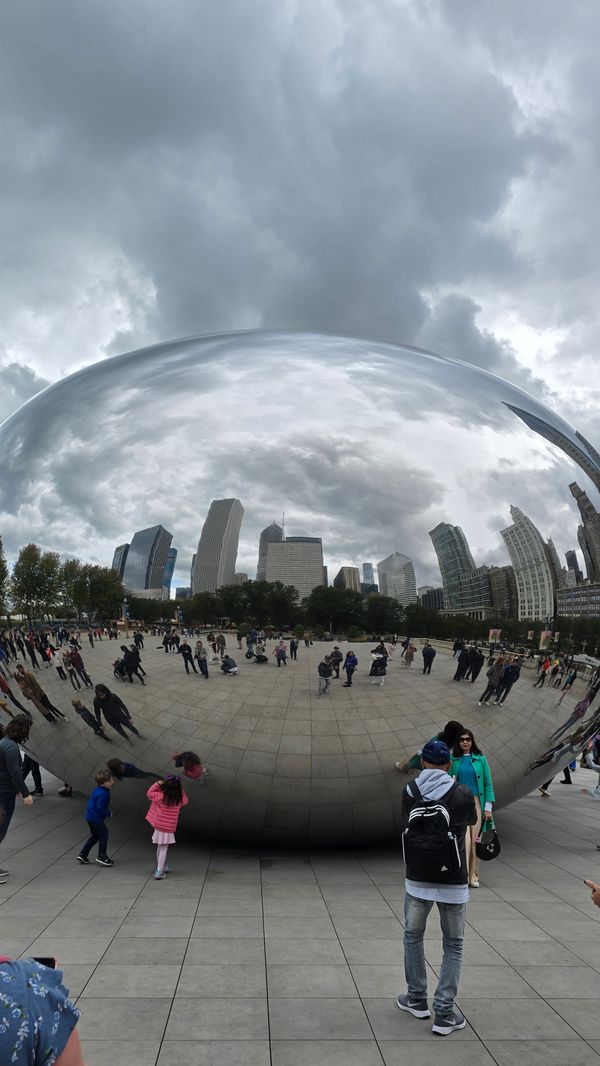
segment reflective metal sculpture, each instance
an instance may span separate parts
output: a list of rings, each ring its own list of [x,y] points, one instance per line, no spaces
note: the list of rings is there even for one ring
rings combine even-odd
[[[254,575],[260,532],[285,510],[287,533],[321,538],[330,575],[340,567],[399,555],[413,561],[418,586],[443,586],[458,611],[477,610],[501,628],[503,607],[493,597],[508,581],[516,610],[545,622],[556,586],[567,580],[556,555],[576,546],[579,517],[569,485],[575,481],[597,502],[600,461],[592,446],[557,415],[517,388],[478,368],[422,351],[342,337],[303,334],[250,332],[196,338],[147,348],[96,364],[46,389],[0,427],[0,521],[8,544],[28,541],[109,564],[115,547],[137,530],[160,523],[174,532],[180,562],[188,566],[212,499],[240,499],[244,507],[237,568]],[[471,727],[492,768],[498,805],[506,804],[552,775],[596,729],[595,705],[554,738],[582,695],[581,684],[559,704],[557,689],[534,686],[537,674],[526,664],[503,705],[478,706],[485,679],[455,683],[453,653],[440,647],[430,675],[422,672],[421,639],[412,668],[404,668],[400,647],[390,659],[384,686],[369,684],[370,643],[354,645],[360,663],[350,689],[336,679],[319,699],[317,663],[331,645],[300,646],[297,660],[277,669],[270,644],[268,665],[249,663],[227,637],[240,673],[229,678],[209,662],[209,681],[183,670],[183,661],[147,634],[142,657],[147,685],[114,677],[115,643],[104,640],[83,654],[92,679],[118,692],[142,737],[104,725],[105,738],[71,707],[71,695],[92,706],[86,691],[76,695],[51,667],[36,675],[51,703],[69,715],[69,722],[53,725],[35,710],[29,750],[51,771],[85,791],[108,757],[120,757],[156,775],[173,769],[172,752],[196,750],[211,771],[204,782],[188,780],[191,802],[182,820],[202,835],[282,845],[370,843],[392,837],[400,826],[400,796],[407,776],[395,769],[451,718]],[[135,779],[121,782],[119,803],[144,811],[146,782]]]

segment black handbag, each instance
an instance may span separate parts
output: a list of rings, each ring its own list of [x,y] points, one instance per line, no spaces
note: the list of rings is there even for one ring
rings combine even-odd
[[[494,825],[492,827],[484,831],[481,835],[476,845],[476,855],[482,861],[489,861],[496,858],[500,853],[501,847],[498,835]]]

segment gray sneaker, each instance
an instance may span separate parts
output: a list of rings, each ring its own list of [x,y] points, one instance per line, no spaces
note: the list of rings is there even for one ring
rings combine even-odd
[[[0,869],[0,877],[7,877],[9,874],[9,870],[5,869]]]
[[[397,996],[397,1004],[398,1008],[411,1014],[417,1018],[422,1019],[426,1019],[430,1017],[430,1012],[426,999],[413,1002],[409,1001],[409,996],[406,994]]]
[[[441,1015],[436,1013],[434,1017],[434,1023],[432,1027],[432,1032],[444,1036],[448,1035],[454,1031],[466,1028],[466,1020],[463,1014],[455,1007],[454,1011],[448,1015]]]

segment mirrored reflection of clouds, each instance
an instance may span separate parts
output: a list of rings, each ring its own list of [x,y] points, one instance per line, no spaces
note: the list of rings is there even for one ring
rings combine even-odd
[[[30,538],[60,551],[109,563],[115,545],[129,538],[135,529],[159,522],[171,529],[179,551],[177,583],[183,583],[211,498],[237,495],[246,507],[237,568],[254,575],[259,531],[285,510],[288,534],[322,535],[331,577],[340,564],[379,560],[395,549],[414,559],[419,584],[440,579],[428,531],[441,520],[462,526],[478,563],[508,561],[497,531],[509,523],[509,504],[520,506],[561,552],[576,545],[577,514],[567,486],[575,478],[597,499],[589,479],[564,453],[526,425],[506,404],[526,411],[575,444],[574,431],[566,422],[522,391],[478,368],[418,350],[328,335],[249,332],[178,341],[132,352],[94,365],[42,392],[13,416],[0,429],[0,520],[9,555]]]

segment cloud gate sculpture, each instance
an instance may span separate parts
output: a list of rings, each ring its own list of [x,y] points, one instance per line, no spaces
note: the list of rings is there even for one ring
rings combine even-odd
[[[133,531],[161,523],[175,534],[181,585],[188,585],[192,555],[212,499],[237,498],[244,506],[236,569],[254,575],[260,531],[285,511],[286,535],[321,538],[331,577],[341,566],[385,559],[396,551],[412,560],[418,586],[440,587],[467,614],[483,577],[487,587],[513,566],[515,610],[544,622],[551,617],[554,586],[566,580],[557,556],[577,546],[578,511],[569,487],[575,480],[596,503],[600,484],[600,458],[592,446],[559,416],[522,390],[471,365],[418,350],[343,337],[279,332],[248,332],[194,338],[142,349],[92,365],[36,395],[0,427],[0,527],[9,556],[26,541],[108,565],[116,545],[129,539]],[[28,750],[56,775],[87,791],[107,758],[121,757],[156,775],[173,769],[172,752],[196,750],[211,771],[205,784],[186,782],[191,801],[181,821],[200,836],[284,846],[365,844],[392,839],[399,832],[401,792],[407,776],[394,769],[452,718],[472,728],[492,767],[498,807],[524,794],[569,761],[598,726],[595,705],[557,739],[551,736],[568,718],[580,693],[567,693],[559,706],[557,690],[534,686],[535,670],[525,667],[504,706],[478,706],[486,670],[476,684],[454,682],[452,652],[440,646],[431,675],[423,675],[419,632],[415,665],[405,670],[398,650],[392,655],[384,687],[369,684],[369,642],[354,645],[360,663],[351,689],[337,681],[318,699],[317,664],[329,645],[300,646],[297,661],[277,670],[272,654],[264,667],[245,660],[232,634],[226,637],[240,673],[231,678],[209,663],[209,681],[184,671],[181,656],[165,655],[160,641],[147,634],[142,655],[147,684],[124,684],[112,675],[119,644],[105,640],[82,652],[93,681],[106,683],[127,705],[142,736],[127,740],[107,727],[110,745],[70,708],[74,694],[91,708],[90,689],[76,695],[51,667],[35,675],[52,702],[70,718],[56,727],[36,712]],[[134,780],[118,784],[118,805],[146,812],[146,782]],[[504,607],[484,598],[481,617],[501,628]],[[451,560],[459,540],[464,559]]]

